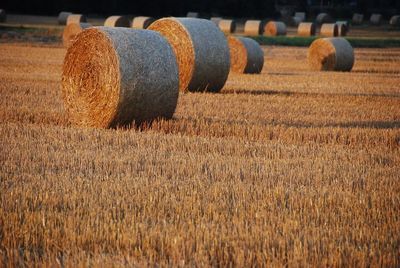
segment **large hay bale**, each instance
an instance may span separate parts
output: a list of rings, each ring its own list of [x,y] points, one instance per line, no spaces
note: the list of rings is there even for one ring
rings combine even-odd
[[[197,12],[188,12],[186,17],[191,18],[199,18],[199,13]]]
[[[130,27],[130,22],[128,18],[124,16],[111,16],[107,18],[104,23],[104,26],[111,27]]]
[[[231,61],[230,70],[231,72],[242,73],[249,73],[251,74],[256,73],[260,73],[263,67],[264,61],[264,54],[262,49],[260,45],[254,40],[249,38],[243,37],[236,37],[230,36],[227,38],[228,42],[230,51],[230,63]]]
[[[59,13],[58,18],[58,24],[62,25],[66,25],[67,23],[67,18],[71,15],[73,14],[71,12],[67,12],[63,11]]]
[[[236,29],[236,22],[233,20],[222,19],[221,21],[220,19],[218,26],[221,31],[226,34],[234,33]]]
[[[313,70],[326,71],[351,71],[354,64],[354,54],[353,49],[351,45],[346,39],[342,38],[321,38],[314,41],[311,45],[308,50],[308,59],[309,65]]]
[[[381,14],[371,14],[370,21],[371,24],[375,25],[379,25],[381,24],[382,16]]]
[[[333,21],[331,16],[329,14],[325,13],[321,13],[317,15],[316,19],[316,23],[320,25],[327,23],[329,23]]]
[[[134,121],[138,124],[158,118],[171,118],[175,110],[179,93],[178,89],[179,85],[178,68],[173,50],[166,40],[158,32],[126,28],[94,27],[85,30],[76,36],[75,42],[68,49],[64,60],[62,76],[62,89],[64,102],[71,122],[80,126],[106,128],[127,125]]]
[[[393,16],[392,16],[389,22],[390,25],[393,26],[400,26],[400,15],[395,15]]]
[[[363,23],[364,16],[363,14],[355,13],[354,12],[352,19],[352,23],[355,25],[359,25]]]
[[[229,48],[224,34],[217,28],[213,22],[204,19],[182,18],[163,18],[150,25],[148,29],[160,32],[171,44],[175,52],[177,59],[179,68],[180,86],[180,91],[206,91],[217,92],[221,90],[225,83],[229,73],[230,64],[229,53]]]
[[[150,17],[142,16],[138,16],[133,19],[131,27],[133,28],[140,29],[147,29],[155,20],[154,18]]]
[[[80,24],[71,23],[64,28],[63,35],[63,43],[64,47],[68,48],[73,42],[77,34],[78,34],[85,29],[91,27],[92,25],[88,23],[78,23]]]
[[[329,24],[327,23],[323,24],[322,25],[320,31],[320,35],[323,36],[330,37],[334,37],[338,36],[338,25],[334,23]]]
[[[306,13],[304,12],[295,12],[294,18],[295,17],[296,17],[300,19],[301,21],[299,22],[301,22],[305,21],[306,17]]]
[[[248,20],[245,22],[244,29],[244,34],[248,36],[257,36],[262,34],[263,32],[263,25],[261,20]]]
[[[299,24],[298,29],[298,35],[301,36],[314,36],[316,32],[316,27],[314,23],[312,22],[303,22]]]
[[[287,32],[285,23],[278,21],[269,21],[264,27],[264,35],[269,36],[286,35],[286,31]]]
[[[6,20],[6,13],[4,9],[0,9],[0,22],[5,22]]]
[[[338,27],[338,36],[346,36],[348,31],[349,31],[349,25],[347,21],[337,21],[336,23]]]
[[[86,16],[81,14],[72,14],[67,17],[67,20],[66,24],[68,25],[74,23],[76,24],[83,23],[87,22]]]

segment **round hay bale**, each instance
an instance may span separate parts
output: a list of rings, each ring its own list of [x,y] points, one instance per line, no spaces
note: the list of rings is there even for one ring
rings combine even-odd
[[[286,35],[286,31],[287,32],[285,23],[278,21],[270,21],[265,25],[264,30],[264,35],[269,36]]]
[[[321,26],[320,33],[321,36],[334,37],[338,36],[338,25],[333,23],[334,24],[330,24],[326,23]]]
[[[222,17],[211,17],[210,20],[211,21],[217,26],[219,25],[219,23],[222,19]]]
[[[355,25],[359,25],[363,23],[364,16],[363,14],[355,13],[354,15],[353,13],[352,22]]]
[[[310,68],[314,70],[325,71],[351,71],[354,64],[354,54],[353,49],[351,45],[346,39],[342,38],[321,38],[314,41],[311,45],[308,50],[308,60]]]
[[[262,34],[263,28],[262,21],[260,20],[248,20],[245,22],[244,29],[244,34],[248,36],[257,36]]]
[[[71,12],[67,12],[63,11],[59,13],[58,18],[58,24],[62,25],[66,25],[67,24],[67,20],[68,16],[72,15],[72,13]]]
[[[298,35],[301,36],[314,36],[316,32],[316,27],[314,23],[310,22],[303,22],[299,24],[298,29]]]
[[[400,26],[400,15],[394,15],[396,16],[392,16],[389,22],[390,25],[395,26]]]
[[[349,25],[347,21],[337,21],[336,23],[338,27],[338,36],[346,36],[349,29]]]
[[[151,17],[142,16],[138,16],[133,19],[131,27],[133,28],[140,29],[147,29],[150,25],[151,23],[155,21],[155,19]]]
[[[130,27],[130,22],[128,18],[124,16],[111,16],[107,18],[104,23],[104,26],[111,27]]]
[[[189,91],[206,91],[217,92],[221,90],[225,83],[229,73],[230,64],[229,53],[229,48],[224,34],[217,28],[213,22],[204,19],[182,18],[163,18],[150,25],[148,29],[160,32],[169,42],[172,46],[176,55],[179,68],[180,86],[180,90],[184,92]]]
[[[4,9],[0,9],[0,22],[5,22],[6,20],[6,13]]]
[[[380,25],[382,19],[382,15],[380,14],[371,14],[370,21],[371,24],[376,25]]]
[[[86,21],[86,16],[85,16],[81,14],[72,14],[67,17],[67,22],[66,24],[68,25],[72,23],[78,24],[81,23],[85,23]]]
[[[227,38],[228,42],[230,51],[230,63],[231,61],[230,70],[231,72],[242,73],[250,73],[248,74],[260,73],[262,70],[264,62],[264,54],[262,49],[260,45],[254,40],[249,38],[243,37],[236,37],[230,36]]]
[[[316,23],[320,25],[327,23],[329,23],[333,21],[330,15],[326,13],[321,13],[317,15],[316,19]]]
[[[301,18],[297,17],[294,16],[294,18],[293,16],[291,22],[292,26],[296,26],[296,27],[302,22]]]
[[[187,15],[188,18],[199,18],[199,13],[197,12],[188,12]]]
[[[79,24],[71,23],[64,28],[63,35],[63,46],[67,48],[73,43],[75,36],[85,29],[91,27],[92,25],[88,23],[81,23]]]
[[[68,49],[64,61],[62,75],[62,93],[67,112],[72,123],[80,126],[106,128],[127,125],[134,121],[138,124],[151,121],[157,118],[171,118],[175,110],[179,93],[178,89],[179,85],[178,68],[173,50],[166,40],[158,32],[125,28],[94,27],[85,30],[78,34],[74,42]]]
[[[295,12],[294,18],[295,17],[296,17],[300,19],[300,23],[301,22],[305,21],[306,17],[306,13],[304,12]]]
[[[230,20],[222,19],[221,21],[220,19],[218,26],[221,31],[226,34],[234,33],[236,29],[236,22],[234,20]]]

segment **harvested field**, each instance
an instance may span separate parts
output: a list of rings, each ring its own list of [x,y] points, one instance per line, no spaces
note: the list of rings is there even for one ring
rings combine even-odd
[[[0,52],[0,266],[44,265],[53,266],[110,266],[119,267],[136,265],[195,266],[375,266],[398,267],[400,242],[400,48],[375,49],[355,48],[355,64],[351,72],[315,72],[308,70],[307,47],[286,47],[264,46],[264,70],[259,75],[231,74],[220,94],[190,93],[180,95],[176,113],[171,121],[156,121],[151,125],[109,130],[78,128],[70,125],[63,105],[60,84],[63,60],[66,50],[59,45],[44,46],[39,42],[6,43],[2,39]]]

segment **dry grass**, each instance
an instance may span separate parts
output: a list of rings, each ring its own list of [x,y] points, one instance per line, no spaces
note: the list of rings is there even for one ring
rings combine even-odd
[[[65,266],[118,266],[161,264],[176,266],[278,265],[297,266],[399,266],[400,228],[400,134],[399,49],[355,49],[356,63],[351,73],[318,73],[309,71],[306,60],[307,48],[265,48],[265,66],[261,75],[231,75],[221,94],[188,93],[180,96],[178,108],[173,120],[157,122],[141,129],[98,130],[72,127],[67,122],[60,89],[61,65],[66,51],[62,48],[44,48],[1,44],[0,52],[0,266],[32,265]]]

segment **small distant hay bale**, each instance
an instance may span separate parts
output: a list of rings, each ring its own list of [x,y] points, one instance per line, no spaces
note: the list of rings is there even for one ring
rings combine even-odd
[[[363,14],[355,13],[354,12],[352,19],[352,23],[355,25],[359,25],[363,23],[364,16]]]
[[[248,36],[257,36],[262,34],[263,32],[263,24],[261,20],[248,20],[245,22],[244,29],[244,34]]]
[[[329,14],[325,13],[321,13],[317,15],[316,19],[316,23],[320,25],[327,23],[329,23],[333,21],[331,16]]]
[[[320,31],[320,35],[323,36],[330,37],[334,37],[338,36],[338,25],[334,23],[326,23],[322,25]]]
[[[111,16],[107,18],[104,23],[104,26],[111,27],[130,27],[130,22],[128,18],[124,16]]]
[[[298,29],[298,35],[301,36],[314,36],[316,32],[316,28],[315,23],[311,22],[303,22],[299,24]]]
[[[381,24],[382,16],[381,14],[371,14],[370,21],[371,24],[374,25],[379,25]]]
[[[220,17],[211,17],[210,20],[211,21],[217,26],[219,25],[219,22],[224,18]]]
[[[287,30],[286,28],[286,24],[282,22],[278,21],[269,21],[264,27],[264,35],[269,36],[275,36],[282,35],[286,35]]]
[[[106,128],[128,125],[135,121],[136,124],[151,121],[157,118],[171,118],[175,110],[179,92],[178,68],[173,50],[166,40],[158,32],[125,28],[94,27],[85,30],[78,34],[74,42],[68,49],[64,60],[62,76],[62,90],[65,106],[71,122],[79,126]]]
[[[218,26],[221,31],[226,34],[234,33],[236,29],[236,22],[233,20],[222,19],[221,21],[220,19]]]
[[[169,41],[175,52],[179,68],[180,86],[180,90],[184,92],[189,91],[206,91],[217,92],[221,90],[225,83],[229,73],[230,63],[230,59],[229,48],[224,34],[217,28],[213,22],[204,19],[184,18],[163,18],[154,22],[148,29],[159,32]]]
[[[58,18],[58,24],[62,25],[66,25],[67,24],[67,20],[68,16],[72,15],[72,13],[71,12],[67,12],[63,11],[59,13]]]
[[[251,74],[260,73],[262,70],[264,62],[264,54],[262,49],[260,45],[254,40],[249,38],[243,37],[236,37],[230,36],[227,38],[228,42],[230,51],[230,63],[231,61],[230,70],[231,72],[240,73],[246,73]]]
[[[308,50],[308,59],[309,65],[312,70],[325,71],[351,71],[354,64],[354,53],[353,49],[351,45],[346,39],[342,38],[321,38],[314,41],[311,45]]]
[[[396,16],[392,16],[389,22],[390,25],[393,26],[400,26],[400,15],[394,15]]]
[[[348,31],[349,31],[349,25],[347,21],[337,21],[336,23],[338,27],[338,36],[346,36]]]
[[[293,17],[292,18],[291,22],[292,26],[297,26],[302,22],[301,18],[295,16]]]
[[[294,18],[295,17],[296,17],[300,19],[301,21],[299,22],[301,22],[305,21],[306,17],[306,13],[304,12],[295,12]]]
[[[4,9],[0,9],[0,22],[5,22],[6,20],[6,13]]]
[[[79,24],[71,23],[64,28],[63,35],[63,43],[64,47],[68,48],[73,42],[73,41],[77,34],[78,34],[83,31],[83,30],[92,26],[91,24],[87,23],[81,23]]]
[[[188,12],[186,17],[191,18],[199,18],[199,13],[197,12]]]
[[[143,16],[138,16],[133,19],[131,27],[133,28],[140,29],[147,29],[151,24],[151,23],[155,21],[155,19],[151,17]]]
[[[68,25],[72,23],[79,24],[79,23],[83,23],[87,22],[86,16],[81,14],[72,14],[67,17],[67,21],[66,24]]]

